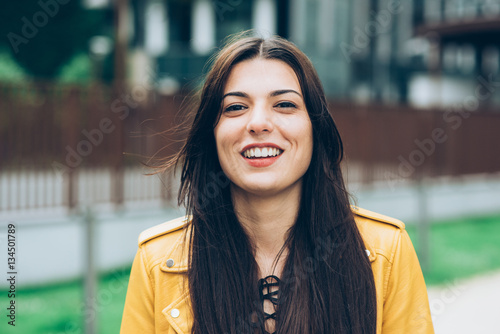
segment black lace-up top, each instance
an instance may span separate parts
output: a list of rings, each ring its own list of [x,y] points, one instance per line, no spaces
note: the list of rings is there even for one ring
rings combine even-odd
[[[264,325],[269,324],[271,321],[273,326],[275,329],[276,319],[276,311],[278,303],[279,293],[279,285],[280,281],[278,277],[273,275],[270,275],[258,281],[260,300],[263,304],[264,318]],[[272,302],[273,312],[271,313],[266,312],[266,300]],[[264,333],[269,334],[275,334],[276,330],[272,333],[270,333],[264,329]]]

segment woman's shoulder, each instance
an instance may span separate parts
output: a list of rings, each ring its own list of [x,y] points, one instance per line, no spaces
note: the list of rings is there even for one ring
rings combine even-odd
[[[381,227],[388,227],[384,225],[394,226],[399,229],[405,229],[405,224],[401,221],[397,219],[368,210],[354,206],[351,207],[356,219],[356,223],[361,222],[367,223],[372,222],[378,223],[376,224],[382,223]]]
[[[163,236],[163,239],[167,238],[171,238],[181,233],[185,226],[186,227],[190,220],[190,216],[183,216],[163,223],[149,228],[140,233],[138,240],[139,247],[150,241],[158,238]]]
[[[364,242],[371,261],[374,261],[379,254],[387,258],[391,258],[395,248],[399,242],[402,234],[406,233],[405,228],[405,224],[401,221],[397,219],[364,209],[352,206],[352,209],[356,223]]]
[[[183,216],[152,227],[144,231],[140,234],[138,242],[140,251],[143,255],[143,260],[148,268],[153,268],[159,266],[160,270],[166,272],[184,272],[187,268],[186,250],[184,246],[188,241],[189,233],[185,233],[191,220],[190,216]]]

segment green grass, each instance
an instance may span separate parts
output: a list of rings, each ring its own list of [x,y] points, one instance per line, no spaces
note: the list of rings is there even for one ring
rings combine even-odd
[[[9,302],[6,291],[0,291],[0,309],[6,310],[1,315],[0,333],[5,334],[13,333],[32,334],[77,334],[84,333],[85,318],[97,315],[98,319],[99,334],[114,334],[119,332],[122,311],[125,299],[129,268],[125,268],[102,276],[99,283],[96,301],[92,303],[94,307],[95,313],[84,315],[83,300],[83,285],[81,281],[76,281],[42,287],[20,289],[16,294],[16,327],[7,326],[6,309]],[[463,278],[491,271],[500,268],[500,215],[493,216],[454,220],[449,222],[440,222],[432,225],[430,239],[430,250],[431,254],[429,270],[424,273],[427,284],[432,285],[448,282],[458,278]],[[417,227],[409,225],[407,229],[418,252],[419,244]]]
[[[99,333],[106,333],[113,334],[119,332],[121,319],[128,281],[130,268],[125,268],[102,276],[99,281],[96,300],[92,302],[93,312],[85,313],[83,297],[84,293],[82,281],[75,281],[43,287],[20,289],[16,292],[16,327],[7,324],[6,312],[2,312],[2,321],[0,325],[0,333],[5,334],[14,333],[21,334],[79,334],[85,332],[84,328],[86,321],[92,317],[97,316]],[[9,301],[6,291],[0,291],[0,301],[1,309],[8,305]]]
[[[500,268],[500,215],[457,219],[451,221],[440,222],[432,225],[429,241],[430,260],[428,269],[423,272],[428,285],[441,284],[452,280],[469,277],[494,270]],[[419,254],[419,243],[416,226],[408,226],[408,232]]]

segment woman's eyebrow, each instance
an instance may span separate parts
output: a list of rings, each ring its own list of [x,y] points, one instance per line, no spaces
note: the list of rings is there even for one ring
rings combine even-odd
[[[230,96],[234,96],[248,98],[249,96],[249,95],[243,92],[239,92],[237,91],[235,92],[229,92],[224,95],[223,94],[222,101],[225,97]]]
[[[292,89],[283,89],[281,90],[276,90],[269,93],[269,97],[273,97],[284,94],[291,93],[297,94],[298,96],[302,97],[302,95],[298,92]],[[249,95],[246,93],[238,91],[233,91],[235,92],[229,92],[223,95],[222,99],[223,99],[228,96],[235,96],[240,97],[249,98]]]
[[[280,95],[290,93],[294,93],[301,97],[303,96],[298,92],[292,89],[284,89],[282,90],[278,90],[274,91],[269,94],[270,97],[274,97]]]

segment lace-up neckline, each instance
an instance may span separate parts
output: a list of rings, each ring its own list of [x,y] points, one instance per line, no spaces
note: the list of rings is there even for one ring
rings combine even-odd
[[[278,303],[279,293],[279,287],[280,279],[274,275],[270,275],[263,278],[258,281],[260,300],[263,304],[264,320],[264,324],[265,328],[269,327],[274,328],[274,331],[271,333],[264,329],[264,333],[269,334],[276,334],[276,311]],[[271,309],[274,311],[271,313],[265,311]]]

